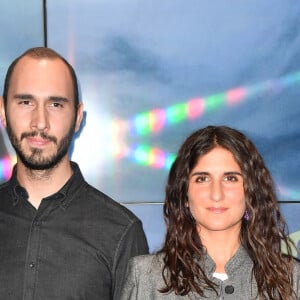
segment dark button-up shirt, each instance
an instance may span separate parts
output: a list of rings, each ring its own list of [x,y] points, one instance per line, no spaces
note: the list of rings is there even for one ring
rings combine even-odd
[[[119,300],[120,286],[122,285],[128,260],[133,256],[148,252],[148,247],[141,223],[131,212],[85,182],[78,166],[72,163],[74,173],[67,183],[55,194],[43,199],[37,211],[28,201],[28,195],[25,189],[18,184],[15,168],[11,179],[0,187],[0,300],[69,300],[74,299],[103,300],[110,299]]]

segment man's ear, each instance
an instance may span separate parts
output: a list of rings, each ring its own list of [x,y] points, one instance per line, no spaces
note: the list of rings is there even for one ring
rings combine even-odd
[[[0,117],[1,123],[3,127],[6,127],[6,120],[5,109],[4,100],[2,96],[0,96]]]
[[[80,128],[81,123],[83,118],[83,104],[81,101],[78,105],[77,113],[76,115],[76,119],[75,132],[77,132]]]

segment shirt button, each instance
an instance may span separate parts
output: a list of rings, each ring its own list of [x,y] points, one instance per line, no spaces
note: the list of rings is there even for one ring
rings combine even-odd
[[[234,287],[231,285],[229,285],[225,287],[225,293],[228,294],[232,294],[234,291]]]
[[[31,262],[29,265],[29,266],[31,269],[35,267],[35,263]]]

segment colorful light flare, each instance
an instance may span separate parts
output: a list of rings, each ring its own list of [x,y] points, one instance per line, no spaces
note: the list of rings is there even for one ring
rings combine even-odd
[[[132,133],[143,136],[163,130],[165,126],[170,126],[201,117],[206,113],[212,112],[224,106],[229,106],[236,105],[259,94],[268,93],[274,93],[279,91],[292,85],[299,84],[300,82],[300,71],[275,79],[267,80],[267,81],[250,86],[239,87],[231,89],[222,93],[213,94],[206,97],[197,98],[193,98],[185,102],[174,104],[165,108],[154,109],[148,112],[144,112],[134,117],[132,121],[128,121],[133,124],[132,129]],[[155,120],[155,126],[151,120]]]
[[[112,125],[112,133],[113,139],[112,154],[115,159],[120,159],[130,157],[138,164],[154,168],[165,169],[169,169],[175,159],[175,154],[168,153],[160,149],[143,144],[133,147],[127,144],[127,136],[145,136],[160,132],[167,126],[177,125],[188,120],[192,120],[201,117],[206,113],[209,113],[220,108],[225,105],[231,106],[236,105],[258,94],[265,93],[272,93],[277,92],[282,89],[300,83],[300,71],[279,78],[270,80],[250,86],[239,87],[231,89],[222,93],[210,95],[206,97],[192,98],[185,102],[173,104],[165,108],[155,108],[148,112],[141,113],[135,116],[130,120],[113,120]],[[0,179],[5,180],[9,178],[11,173],[12,167],[16,161],[15,157],[5,156],[0,161]],[[281,192],[290,197],[299,199],[299,192],[284,190],[281,186]]]
[[[6,180],[11,176],[12,169],[14,165],[16,162],[16,156],[11,156],[7,155],[1,159],[0,162],[0,179],[1,181]]]
[[[149,145],[142,144],[137,146],[131,151],[131,156],[137,164],[143,165],[145,166],[149,166],[156,169],[169,169],[174,161],[176,156],[174,154],[165,152],[160,149],[154,147],[150,147]]]

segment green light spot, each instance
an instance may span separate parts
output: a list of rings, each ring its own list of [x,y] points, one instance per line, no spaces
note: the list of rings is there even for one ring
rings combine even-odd
[[[212,111],[216,109],[220,106],[225,102],[225,93],[220,93],[222,94],[217,94],[207,97],[205,103],[205,107],[207,111]]]
[[[179,103],[169,107],[168,109],[167,107],[167,111],[166,113],[168,122],[171,124],[179,123],[180,122],[186,119],[187,113],[187,104],[183,103]]]
[[[143,113],[138,115],[137,115],[134,121],[134,123],[137,134],[141,135],[145,135],[149,134],[150,130],[150,117],[149,113]]]
[[[151,148],[147,146],[143,145],[140,146],[135,149],[134,153],[134,157],[137,162],[142,165],[148,165]]]

